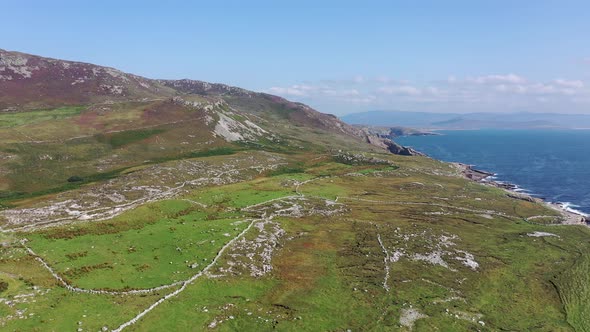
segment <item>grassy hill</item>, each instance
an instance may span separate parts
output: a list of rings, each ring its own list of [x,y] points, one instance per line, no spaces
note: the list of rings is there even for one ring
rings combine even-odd
[[[503,330],[586,331],[589,327],[586,313],[589,235],[587,227],[555,224],[559,213],[538,203],[510,198],[504,190],[469,181],[456,166],[420,156],[398,156],[387,152],[385,142],[306,106],[277,97],[222,85],[189,80],[171,81],[146,79],[117,72],[115,76],[100,67],[3,52],[0,73],[0,100],[5,111],[0,114],[0,331],[160,331],[164,330],[317,331],[489,331]],[[125,87],[123,95],[116,89],[89,90],[76,87],[82,67],[86,84],[100,87],[106,79]],[[48,95],[33,95],[32,88],[44,85]],[[54,87],[56,68],[63,79]]]

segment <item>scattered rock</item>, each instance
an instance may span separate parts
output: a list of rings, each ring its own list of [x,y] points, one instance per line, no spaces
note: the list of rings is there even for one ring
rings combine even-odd
[[[427,318],[428,316],[424,314],[423,314],[418,310],[414,308],[411,308],[407,309],[405,308],[401,310],[400,319],[400,324],[410,329],[412,329],[414,325],[415,321],[416,321],[423,318]]]
[[[555,234],[546,232],[534,231],[536,232],[531,233],[527,233],[527,236],[532,237],[558,237],[559,239],[559,236]]]

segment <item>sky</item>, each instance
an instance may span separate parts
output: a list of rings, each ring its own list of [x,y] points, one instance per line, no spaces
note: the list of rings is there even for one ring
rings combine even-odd
[[[63,1],[0,0],[0,7],[3,13],[0,23],[0,48],[57,58],[87,62],[108,66],[151,78],[188,78],[234,85],[257,91],[271,93],[308,104],[320,111],[340,115],[371,110],[392,110],[438,112],[521,112],[590,113],[590,1],[497,0],[465,1],[344,1],[279,1],[157,1],[89,0]]]

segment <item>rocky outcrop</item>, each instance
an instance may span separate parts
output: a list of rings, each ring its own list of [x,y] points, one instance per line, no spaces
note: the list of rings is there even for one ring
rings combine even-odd
[[[179,80],[154,80],[155,82],[173,89],[177,92],[184,94],[211,95],[228,95],[252,97],[256,93],[240,88],[218,83],[211,83],[197,80],[185,79]]]
[[[367,143],[383,148],[392,153],[397,155],[410,156],[427,156],[422,153],[411,148],[402,146],[389,139],[370,134],[364,131],[363,132],[364,137]]]
[[[389,138],[379,134],[379,132],[374,131],[370,130],[366,127],[350,126],[358,131],[357,132],[356,135],[363,137],[367,143],[383,148],[392,153],[397,155],[412,156],[427,156],[423,153],[415,150],[411,148],[400,145],[393,141]]]
[[[358,125],[354,125],[354,127],[362,130],[368,133],[379,137],[393,139],[397,137],[404,136],[435,136],[440,134],[434,132],[411,128],[399,126],[380,126]]]
[[[390,140],[385,140],[385,144],[387,145],[387,150],[394,154],[406,156],[424,156],[426,155],[409,147],[406,147],[398,144]]]
[[[507,195],[509,197],[515,199],[531,202],[538,202],[541,201],[534,198],[529,195],[519,193],[515,192],[508,192]]]
[[[494,173],[486,172],[487,171],[478,170],[469,165],[461,163],[454,163],[454,165],[460,169],[462,174],[467,178],[478,182],[484,181],[490,177],[495,175]],[[510,188],[506,188],[504,189],[508,189]]]

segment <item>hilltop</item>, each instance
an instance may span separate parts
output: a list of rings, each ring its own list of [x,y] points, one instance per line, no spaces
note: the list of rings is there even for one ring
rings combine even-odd
[[[332,116],[277,96],[224,85],[193,80],[161,80],[144,78],[105,67],[0,50],[0,248],[0,330],[41,331],[188,331],[192,330],[289,331],[434,331],[520,330],[585,331],[589,328],[590,272],[590,232],[585,225],[564,225],[564,215],[538,201],[526,199],[499,188],[469,180],[465,166],[445,163],[408,152],[403,156],[390,153],[400,149],[386,137],[392,132],[351,126]]]

